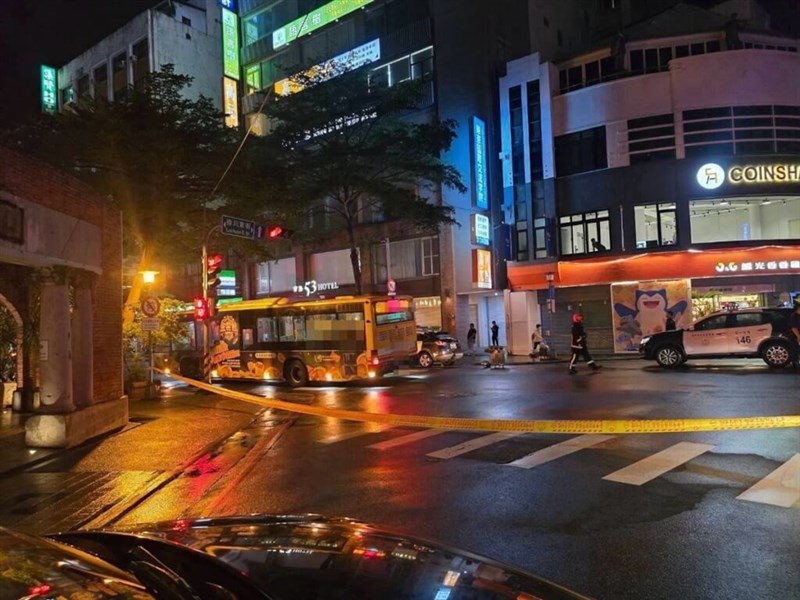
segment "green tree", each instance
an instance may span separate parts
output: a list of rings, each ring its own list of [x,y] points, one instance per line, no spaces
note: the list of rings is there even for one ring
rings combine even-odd
[[[421,82],[408,82],[389,87],[370,80],[370,70],[344,72],[346,68],[328,64],[325,69],[295,76],[291,80],[298,92],[284,96],[272,94],[263,110],[270,120],[270,134],[252,144],[251,154],[259,152],[274,166],[279,166],[283,178],[274,185],[286,200],[283,216],[300,233],[312,237],[320,233],[304,228],[309,210],[317,210],[329,216],[337,228],[346,230],[350,246],[350,255],[357,291],[361,293],[361,269],[358,252],[360,215],[380,210],[386,219],[407,219],[418,232],[438,232],[442,225],[455,223],[452,209],[441,204],[438,193],[442,186],[465,191],[458,170],[439,159],[455,139],[455,124],[451,121],[441,121],[418,109],[424,86]]]
[[[265,205],[266,192],[247,185],[248,162],[238,165],[237,177],[227,176],[221,186],[217,185],[239,142],[238,132],[224,126],[223,116],[208,98],[189,99],[185,93],[193,77],[175,73],[172,65],[165,65],[160,72],[154,72],[113,102],[83,98],[74,106],[54,116],[43,115],[37,122],[11,134],[16,146],[35,154],[68,173],[80,178],[105,195],[122,210],[124,225],[124,251],[127,279],[132,285],[126,301],[126,322],[130,323],[132,308],[138,305],[141,293],[141,277],[130,277],[160,262],[179,264],[200,260],[199,248],[207,232],[218,219],[220,208],[235,205],[239,217],[250,218]],[[245,245],[246,253],[258,252],[258,245]],[[217,239],[216,244],[234,243],[234,239]],[[247,201],[257,197],[257,205]]]

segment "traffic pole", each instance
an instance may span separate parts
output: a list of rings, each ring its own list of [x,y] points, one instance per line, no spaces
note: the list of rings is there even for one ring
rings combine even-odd
[[[202,371],[202,380],[205,382],[210,382],[209,331],[208,313],[203,320],[203,344],[202,363],[201,367]],[[202,247],[202,295],[206,306],[208,306],[209,293],[208,286],[207,257],[208,259],[207,248],[207,235]]]

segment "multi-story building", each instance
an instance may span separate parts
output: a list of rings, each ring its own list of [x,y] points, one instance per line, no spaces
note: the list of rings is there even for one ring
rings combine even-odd
[[[415,236],[403,222],[383,222],[380,214],[366,215],[360,226],[360,253],[363,270],[362,289],[367,292],[386,292],[387,274],[397,283],[397,293],[414,295],[418,324],[464,333],[471,321],[478,325],[482,343],[488,343],[491,320],[504,322],[506,237],[500,209],[502,192],[496,172],[498,148],[496,144],[497,79],[508,59],[528,53],[527,3],[514,1],[468,2],[461,0],[340,0],[328,3],[303,0],[238,0],[243,121],[259,133],[268,134],[268,125],[256,114],[267,89],[282,89],[285,79],[297,65],[317,64],[343,55],[352,64],[369,68],[387,85],[415,78],[426,81],[428,97],[419,119],[426,114],[456,121],[458,136],[444,160],[459,170],[468,189],[467,194],[444,189],[431,201],[452,206],[460,226],[444,227],[439,235]],[[338,294],[353,293],[354,283],[347,241],[342,232],[305,246],[276,261],[258,265],[249,281],[250,296],[292,295],[295,286],[309,280],[338,284]]]
[[[663,15],[628,27],[593,50],[554,64],[536,53],[511,62],[499,85],[505,220],[514,225],[513,260],[509,263],[508,324],[512,352],[528,352],[530,332],[539,321],[558,349],[568,347],[569,317],[574,312],[584,313],[594,348],[634,352],[641,336],[664,327],[665,311],[673,310],[680,326],[689,326],[695,317],[717,308],[787,304],[800,292],[800,77],[800,40],[769,33],[766,14],[753,9],[748,23],[733,21],[730,15],[678,4]]]
[[[222,57],[220,11],[214,0],[169,0],[157,4],[154,8],[146,10],[57,70],[59,108],[88,97],[112,100],[118,98],[149,73],[158,70],[165,64],[173,64],[176,72],[194,77],[191,87],[184,90],[188,97],[195,98],[203,95],[213,100],[217,107],[222,107]]]

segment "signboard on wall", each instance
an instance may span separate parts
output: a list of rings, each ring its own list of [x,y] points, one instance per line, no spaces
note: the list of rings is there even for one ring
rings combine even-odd
[[[357,69],[362,66],[380,60],[380,40],[376,39],[330,59],[324,62],[311,67],[304,74],[303,79],[313,79],[315,83],[320,83],[345,72]],[[305,87],[302,81],[289,77],[275,83],[275,93],[284,96],[299,92]]]
[[[238,82],[228,77],[223,77],[223,84],[224,111],[225,115],[224,120],[226,126],[232,128],[237,128],[239,124],[238,95]]]
[[[290,43],[299,37],[316,30],[374,1],[375,0],[334,0],[304,15],[275,30],[272,35],[273,49],[277,49]]]
[[[471,227],[473,234],[473,243],[478,245],[489,246],[491,241],[490,234],[491,230],[489,218],[482,214],[475,214],[471,215],[472,222]]]
[[[614,333],[614,352],[638,352],[639,344],[642,338],[651,334],[665,331],[667,311],[671,311],[679,329],[688,327],[692,324],[691,280],[687,279],[629,282],[611,285],[612,320]]]
[[[472,261],[473,283],[474,287],[484,289],[492,289],[492,251],[483,249],[472,249]]]
[[[239,26],[237,14],[225,8],[221,8],[222,16],[223,69],[223,75],[238,81],[240,77],[239,44]]]
[[[237,11],[237,5],[236,0],[217,0],[217,4],[226,9],[233,11]]]
[[[43,112],[50,113],[54,113],[58,110],[56,69],[42,64],[40,71],[41,91],[41,103]]]
[[[487,178],[485,124],[479,117],[473,116],[473,165],[474,187],[474,197],[475,205],[480,208],[485,209],[489,208]]]

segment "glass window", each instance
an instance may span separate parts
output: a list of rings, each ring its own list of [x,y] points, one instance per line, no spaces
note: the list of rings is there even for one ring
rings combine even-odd
[[[296,277],[296,264],[294,256],[273,261],[264,262],[257,265],[256,281],[256,293],[260,295],[267,294],[272,294],[290,291],[297,284]]]
[[[245,73],[246,93],[249,94],[253,93],[262,89],[261,66],[260,64],[246,66]]]
[[[556,173],[558,177],[566,176],[607,167],[606,131],[604,126],[594,128],[556,137],[555,141]]]
[[[586,85],[588,86],[596,84],[600,81],[600,65],[599,61],[596,61],[585,64],[585,69]]]
[[[149,58],[149,52],[148,39],[144,38],[136,43],[132,46],[133,78],[134,82],[139,81],[148,75],[150,71]]]
[[[722,329],[726,327],[728,320],[728,315],[717,315],[703,320],[695,324],[694,328],[696,331],[700,331]]]
[[[278,338],[277,324],[275,318],[271,317],[261,317],[256,320],[257,334],[257,343],[263,343],[276,341]]]
[[[765,322],[766,313],[740,313],[733,315],[735,319],[735,327],[744,327],[760,325]]]
[[[390,274],[392,279],[398,280],[419,278],[438,274],[440,268],[438,246],[438,237],[417,238],[408,240],[390,241],[389,254],[391,262]],[[385,243],[374,244],[372,249],[373,263],[373,283],[383,283],[387,281],[386,263],[387,253]]]
[[[95,99],[108,99],[108,67],[107,63],[104,63],[93,70],[94,85],[93,94]]]
[[[740,241],[779,240],[796,240],[800,235],[800,195],[790,196],[730,197],[690,201],[691,243],[710,243]],[[757,271],[766,268],[760,263],[747,264],[747,270]]]
[[[335,282],[341,285],[355,283],[352,265],[350,258],[350,249],[343,249],[341,250],[312,254],[309,258],[309,278],[318,282]]]
[[[433,48],[428,48],[426,49],[411,55],[411,75],[412,79],[429,79],[433,72]]]
[[[611,248],[610,239],[610,233],[609,210],[560,217],[561,255],[582,254],[607,251]]]
[[[629,54],[630,64],[630,70],[632,74],[640,74],[644,73],[644,54],[643,50],[639,49],[640,50],[631,50]]]
[[[640,249],[668,245],[677,244],[676,215],[675,203],[664,203],[661,204],[634,206],[634,216],[636,239],[636,247]]]

